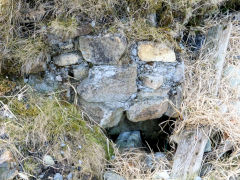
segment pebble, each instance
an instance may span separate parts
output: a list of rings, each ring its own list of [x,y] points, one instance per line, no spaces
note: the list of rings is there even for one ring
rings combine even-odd
[[[62,81],[62,78],[59,74],[57,77],[56,75],[56,80],[60,82]]]
[[[152,179],[156,180],[155,179],[157,180],[158,179],[168,180],[170,178],[169,174],[165,171],[161,171],[163,172],[155,172],[152,178]]]
[[[45,155],[43,158],[43,163],[48,166],[53,166],[55,163],[52,157],[48,155]]]
[[[196,176],[194,180],[202,180],[201,177],[197,176],[197,178]]]
[[[66,144],[65,143],[61,143],[61,145],[60,145],[62,148],[66,146]]]
[[[54,176],[54,180],[63,180],[63,176],[59,173],[56,173]]]
[[[73,174],[71,173],[70,172],[67,176],[67,180],[72,180],[73,178]]]
[[[38,178],[43,179],[44,178],[44,174],[42,174],[38,176],[40,177]]]
[[[125,180],[125,178],[113,172],[108,171],[104,173],[104,180]]]

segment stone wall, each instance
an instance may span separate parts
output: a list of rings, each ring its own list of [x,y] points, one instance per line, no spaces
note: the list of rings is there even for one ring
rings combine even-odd
[[[48,35],[48,42],[52,49],[52,52],[44,63],[40,62],[34,66],[34,70],[25,81],[34,86],[38,90],[44,92],[50,92],[55,90],[60,87],[63,87],[66,82],[74,84],[77,92],[79,105],[88,115],[92,119],[97,122],[104,128],[110,128],[118,125],[120,121],[128,120],[134,122],[147,121],[160,118],[164,115],[171,117],[177,117],[175,109],[180,107],[182,96],[182,85],[184,78],[184,64],[180,57],[172,49],[162,42],[155,42],[145,41],[129,43],[124,35],[120,34],[108,34],[104,35],[94,36],[87,35],[63,41],[53,35]],[[42,71],[41,77],[37,70]],[[70,97],[70,90],[68,94]]]

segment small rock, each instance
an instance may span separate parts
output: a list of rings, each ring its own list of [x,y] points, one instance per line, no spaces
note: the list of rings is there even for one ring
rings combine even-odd
[[[55,163],[53,159],[50,155],[45,155],[43,158],[43,163],[48,166],[53,166]]]
[[[56,80],[60,82],[62,82],[62,78],[59,74],[57,77],[56,75]]]
[[[108,171],[104,173],[104,180],[127,180],[125,178],[113,172]]]
[[[49,74],[48,78],[46,74],[44,78],[43,78],[39,75],[34,75],[32,73],[29,77],[28,82],[29,85],[33,86],[33,88],[39,92],[46,93],[52,92],[56,90],[58,87],[58,82],[54,80],[54,76],[50,75]],[[51,76],[53,77],[50,77]]]
[[[166,161],[167,161],[166,156],[164,153],[160,152],[156,152],[154,155],[150,154],[146,156],[146,163],[147,167],[151,169],[155,169],[154,165],[155,163],[153,162]]]
[[[79,48],[85,60],[94,64],[99,65],[114,65],[119,64],[119,61],[123,54],[126,50],[127,45],[127,41],[126,38],[116,34],[108,34],[104,36],[90,36],[80,37],[79,40]]]
[[[236,67],[238,66],[231,65],[227,67],[224,70],[224,76],[226,77],[228,85],[235,90],[236,90],[237,94],[238,92],[238,97],[240,97],[240,68]]]
[[[164,98],[159,98],[155,99],[148,99],[135,102],[127,111],[127,118],[131,121],[136,122],[154,119],[160,118],[167,110],[168,108],[168,101],[163,99]]]
[[[65,143],[61,143],[61,145],[60,145],[62,148],[66,146],[66,144]]]
[[[19,177],[23,180],[29,180],[28,175],[27,175],[23,173],[18,173]]]
[[[140,42],[138,46],[138,54],[139,58],[143,61],[150,62],[158,61],[165,62],[176,62],[176,56],[174,51],[168,47],[163,43],[145,42]]]
[[[54,176],[54,180],[63,180],[63,176],[59,173],[56,173]]]
[[[201,177],[197,176],[197,178],[196,176],[194,180],[202,180]]]
[[[152,177],[153,180],[161,179],[166,180],[170,179],[170,178],[169,174],[165,171],[161,171],[163,172],[155,172]]]
[[[204,153],[209,152],[213,151],[212,150],[211,145],[211,140],[208,140],[204,150]]]
[[[89,68],[87,64],[81,63],[81,64],[73,68],[73,75],[76,80],[82,80],[86,78],[88,76]]]
[[[91,24],[92,27],[95,27],[96,23],[97,22],[93,20],[90,24]]]
[[[42,174],[38,176],[41,180],[42,179],[44,178],[44,174]]]
[[[101,65],[103,66],[96,66],[94,67],[90,70],[88,78],[81,82],[77,89],[78,93],[85,101],[92,102],[102,102],[121,101],[125,101],[129,99],[133,94],[137,92],[136,80],[137,76],[136,66],[124,67],[109,66],[105,66]]]
[[[67,66],[76,64],[81,60],[81,56],[79,54],[75,53],[65,53],[63,54],[62,54],[53,58],[54,62],[57,66]]]
[[[117,144],[118,148],[123,149],[128,148],[126,149],[131,148],[138,148],[142,147],[142,142],[141,138],[140,131],[132,131],[128,132],[122,132],[118,137],[116,141],[116,146]]]
[[[154,89],[158,89],[163,83],[163,76],[156,76],[150,75],[144,74],[146,75],[141,75],[140,79],[142,80],[144,85],[150,88]]]
[[[71,39],[68,40],[64,42],[59,42],[58,45],[61,50],[73,50],[74,48],[73,40]]]
[[[183,99],[182,88],[183,87],[179,86],[177,88],[176,86],[175,93],[171,95],[169,101],[172,103],[169,103],[168,109],[165,113],[166,116],[170,117],[177,118],[179,115],[178,111],[180,111],[180,109],[182,102]]]
[[[67,180],[72,180],[73,178],[73,173],[69,173],[67,176]]]
[[[183,62],[182,62],[176,66],[175,72],[173,77],[173,81],[176,83],[182,83],[184,80],[184,71],[185,67]]]
[[[1,152],[0,159],[0,179],[3,180],[1,179],[5,180],[12,179],[16,176],[17,176],[18,173],[15,167],[11,167],[13,166],[10,164],[14,163],[13,156],[12,158],[12,153],[9,151],[5,151],[1,149],[0,152]]]

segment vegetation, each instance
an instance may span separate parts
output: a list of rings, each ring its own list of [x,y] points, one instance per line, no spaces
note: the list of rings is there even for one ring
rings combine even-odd
[[[32,0],[28,1],[20,0],[0,0],[0,66],[3,73],[25,73],[29,70],[21,67],[32,61],[37,61],[45,56],[46,50],[46,33],[52,33],[64,39],[75,37],[78,33],[78,28],[87,23],[94,22],[95,34],[106,29],[113,30],[116,32],[124,30],[130,40],[163,40],[171,43],[177,40],[179,33],[185,26],[200,25],[203,23],[203,19],[207,17],[220,12],[219,9],[220,6],[226,9],[233,9],[239,7],[238,1],[234,0],[182,0],[113,0],[109,1],[105,0],[90,0],[86,1],[80,0]],[[152,13],[157,13],[157,27],[150,26],[145,18]],[[223,5],[226,1],[226,6]]]
[[[23,166],[23,171],[28,174],[34,177],[39,175],[38,169],[40,169],[43,165],[42,160],[44,155],[51,155],[59,166],[64,164],[64,167],[72,167],[73,164],[75,168],[74,172],[80,176],[87,174],[88,175],[100,177],[104,168],[105,160],[113,155],[113,150],[110,143],[108,143],[105,136],[101,130],[97,125],[91,125],[82,118],[82,114],[75,106],[60,100],[56,97],[42,97],[32,92],[29,88],[25,93],[18,96],[23,98],[11,98],[6,104],[10,113],[14,115],[14,119],[1,119],[0,124],[5,133],[9,135],[8,139],[1,142],[2,145],[11,150],[18,163]],[[65,170],[59,168],[59,172]],[[82,170],[78,172],[78,167]]]
[[[78,36],[79,29],[86,24],[91,25],[94,30],[90,33],[97,34],[104,32],[124,32],[130,42],[141,40],[163,41],[179,51],[178,43],[184,31],[193,30],[200,30],[204,31],[211,25],[215,24],[216,17],[222,20],[233,19],[231,15],[224,19],[221,14],[240,9],[240,0],[234,0],[48,0],[0,0],[0,73],[5,74],[23,75],[30,72],[32,66],[38,61],[46,61],[46,57],[49,52],[49,47],[47,43],[47,35],[52,34],[64,40]],[[9,149],[26,174],[35,177],[39,175],[38,170],[44,166],[42,160],[45,154],[51,155],[54,159],[59,171],[64,171],[73,166],[77,179],[86,174],[100,177],[105,167],[106,160],[110,160],[109,169],[123,175],[127,178],[152,178],[153,172],[147,171],[143,165],[144,153],[135,151],[121,154],[115,151],[115,159],[111,160],[114,150],[102,131],[98,126],[87,121],[82,112],[76,107],[54,95],[46,96],[36,94],[29,88],[11,96],[2,96],[14,89],[16,84],[1,76],[0,84],[1,107],[13,116],[0,119],[0,127],[9,137],[0,141],[0,145]],[[211,170],[205,174],[205,179],[225,179],[240,174],[239,157],[240,144],[239,130],[240,126],[238,120],[237,110],[233,108],[232,102],[236,97],[235,90],[226,86],[227,77],[222,80],[219,96],[215,97],[210,93],[213,88],[212,79],[215,75],[208,57],[201,57],[193,62],[186,61],[186,80],[181,114],[186,118],[177,122],[175,134],[187,127],[210,126],[213,131],[224,140],[228,139],[235,145],[231,153],[227,154],[228,158],[217,159],[213,154],[217,152],[221,142],[213,142],[213,152],[206,155],[204,165],[211,164]],[[234,65],[240,66],[239,62],[234,59],[239,53],[239,26],[234,22],[234,28],[232,33],[226,66]],[[159,162],[156,170],[169,170],[171,165],[168,160],[167,162]],[[156,12],[157,25],[153,26],[149,22],[148,15]],[[225,103],[232,112],[219,112],[220,104]],[[194,54],[186,50],[184,59],[189,60]],[[68,168],[62,170],[63,165]]]

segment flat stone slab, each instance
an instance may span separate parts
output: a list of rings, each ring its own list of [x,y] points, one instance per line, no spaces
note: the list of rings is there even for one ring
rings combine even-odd
[[[104,128],[108,128],[116,126],[119,123],[123,116],[124,108],[120,107],[114,107],[114,105],[113,105],[110,107],[106,105],[103,103],[90,103],[80,99],[79,104],[83,109],[86,114],[87,112],[88,117],[89,117],[99,124],[100,126]]]
[[[83,56],[85,60],[92,63],[96,65],[114,65],[119,64],[120,59],[126,50],[127,46],[127,42],[126,38],[117,34],[108,34],[104,36],[89,36],[79,37],[79,49],[82,53]]]
[[[160,118],[167,110],[168,108],[168,102],[167,100],[162,98],[157,98],[159,99],[147,99],[136,102],[127,110],[127,116],[129,120],[135,122],[148,120]]]
[[[108,102],[119,101],[123,102],[128,100],[133,94],[137,92],[136,80],[137,76],[137,70],[135,65],[130,66],[128,67],[106,66],[102,65],[104,66],[96,66],[94,67],[90,70],[88,78],[81,82],[78,87],[77,90],[79,95],[85,100],[89,102]]]
[[[147,41],[149,42],[139,42],[138,47],[138,56],[140,59],[140,60],[148,62],[160,61],[163,62],[176,62],[176,56],[174,50],[173,50],[167,46],[167,45],[163,43],[159,43],[151,42]]]

